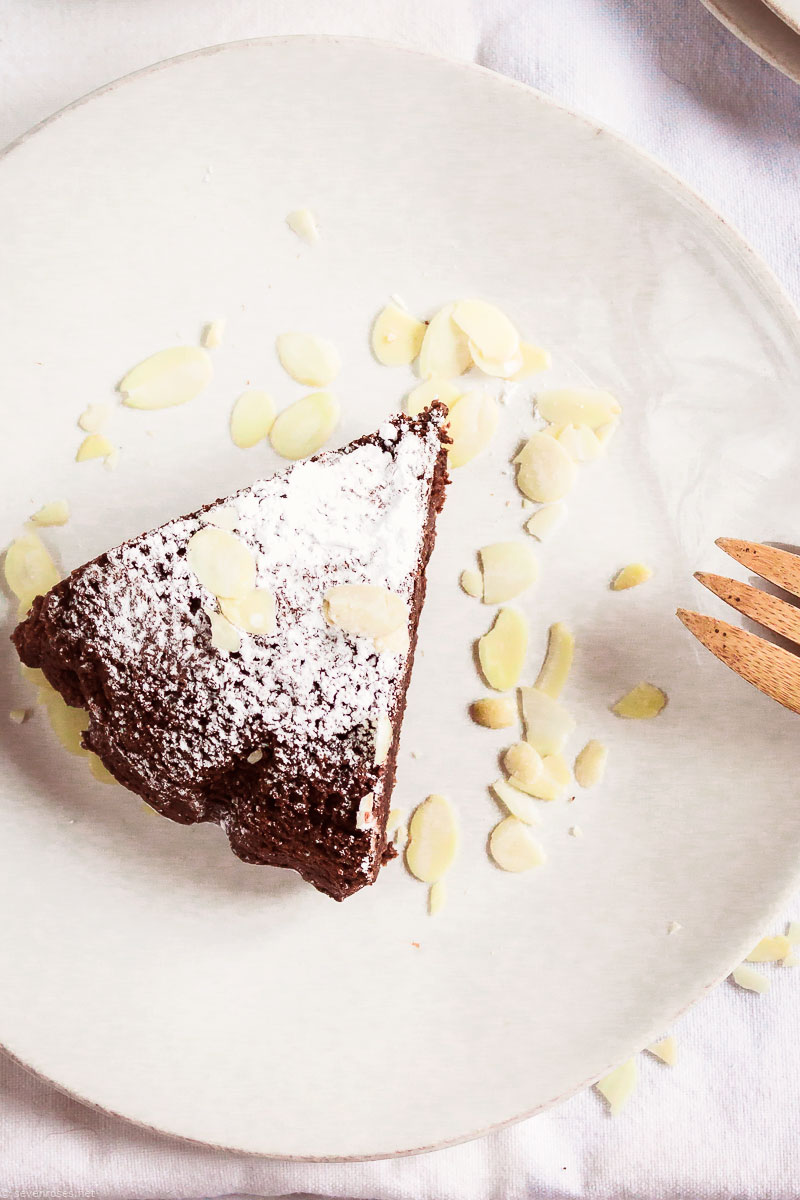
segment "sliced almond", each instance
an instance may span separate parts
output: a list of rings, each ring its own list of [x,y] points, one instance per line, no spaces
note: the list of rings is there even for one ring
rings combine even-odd
[[[89,769],[94,778],[100,783],[114,785],[118,782],[96,754],[90,752],[88,756],[89,762]]]
[[[632,563],[621,569],[614,578],[610,587],[615,591],[624,590],[640,585],[650,579],[653,573],[652,569],[641,563]]]
[[[229,506],[224,506],[212,510],[202,515],[200,519],[205,524],[212,525],[219,529],[229,532],[233,532],[236,528],[239,522],[239,516],[236,508]]]
[[[447,380],[437,376],[425,380],[414,388],[406,397],[406,410],[409,416],[417,416],[434,402],[440,402],[450,409],[461,396],[460,390]]]
[[[501,778],[496,780],[492,783],[491,788],[497,798],[508,810],[510,814],[529,825],[533,825],[538,823],[537,807],[534,800],[527,794],[512,783]]]
[[[300,398],[281,412],[274,421],[270,431],[270,441],[276,452],[283,457],[292,460],[297,460],[311,455],[321,448],[331,435],[339,420],[340,408],[337,400],[329,393],[321,391]]]
[[[497,729],[510,727],[516,723],[517,717],[517,710],[514,698],[507,696],[500,697],[487,697],[473,702],[470,708],[470,715],[475,723],[486,728]]]
[[[18,614],[21,619],[26,615],[35,597],[46,593],[60,581],[60,574],[50,554],[36,533],[31,532],[22,535],[9,546],[5,556],[4,571],[7,584],[19,601]]]
[[[762,938],[744,961],[750,963],[775,962],[782,960],[790,953],[791,945],[788,937],[784,935],[775,936]]]
[[[47,713],[50,724],[60,743],[71,754],[85,756],[89,753],[82,745],[82,736],[89,726],[89,714],[85,709],[68,706],[59,693],[48,685],[40,694],[40,699]]]
[[[272,636],[276,629],[276,606],[274,594],[265,588],[257,588],[240,598],[219,597],[219,606],[222,613],[237,629],[259,636]]]
[[[542,431],[533,434],[513,462],[518,466],[517,486],[528,498],[541,503],[551,503],[562,499],[573,486],[577,471],[577,466],[557,440]]]
[[[211,525],[206,525],[189,539],[187,550],[188,565],[203,586],[214,595],[240,600],[254,591],[256,572],[255,559],[250,547],[235,535]]]
[[[790,951],[782,961],[782,967],[794,967],[800,965],[800,956],[794,951]]]
[[[465,570],[461,573],[460,580],[460,585],[463,591],[468,595],[474,598],[481,598],[483,591],[483,581],[480,572],[472,570]]]
[[[545,857],[541,846],[531,835],[527,826],[513,815],[504,819],[492,830],[489,843],[490,853],[495,862],[502,870],[517,873],[531,869],[544,863]]]
[[[78,419],[78,425],[85,433],[97,433],[105,426],[111,416],[111,405],[98,403],[88,405]]]
[[[446,797],[439,795],[431,795],[416,808],[409,825],[409,840],[406,850],[406,863],[412,874],[422,882],[433,883],[441,879],[452,864],[458,845],[458,832],[454,810]]]
[[[204,348],[192,346],[177,346],[158,352],[137,365],[123,378],[118,387],[126,406],[142,410],[156,410],[183,404],[193,399],[211,380],[213,373],[212,360]]]
[[[388,634],[375,637],[375,647],[379,654],[383,653],[397,655],[406,654],[410,646],[410,634],[406,624],[402,624]]]
[[[273,399],[267,392],[257,389],[250,389],[241,394],[235,402],[231,412],[230,423],[231,438],[236,446],[244,449],[252,447],[268,436],[275,419],[275,407]]]
[[[519,689],[526,740],[542,755],[551,755],[559,753],[575,727],[575,722],[567,710],[557,700],[535,687],[523,687]]]
[[[539,508],[526,522],[525,528],[528,533],[540,541],[544,541],[564,520],[567,512],[566,506],[562,501]]]
[[[513,324],[503,312],[495,306],[482,300],[466,300],[456,304],[452,313],[452,320],[460,328],[482,357],[497,362],[506,362],[518,355],[520,341],[518,333]]]
[[[557,700],[561,694],[566,683],[572,663],[574,651],[575,639],[570,629],[562,622],[556,622],[550,626],[546,655],[534,686],[552,699]]]
[[[430,915],[435,916],[441,911],[445,904],[447,895],[446,886],[446,881],[443,879],[439,879],[432,884],[429,891],[429,897],[428,902]]]
[[[114,455],[116,449],[110,441],[102,434],[89,434],[81,443],[76,454],[75,461],[79,463],[101,458],[107,461]]]
[[[539,394],[536,403],[539,412],[543,419],[558,426],[570,424],[586,424],[593,430],[614,420],[622,410],[618,402],[609,392],[593,389],[560,389],[545,391]]]
[[[787,936],[791,945],[793,946],[800,945],[800,921],[791,921],[787,928]]]
[[[567,763],[560,754],[553,754],[542,757],[542,772],[538,779],[531,786],[528,793],[543,801],[553,802],[561,799],[572,782],[572,777]],[[513,779],[509,782],[515,783]]]
[[[208,323],[204,328],[201,337],[201,345],[207,349],[218,348],[222,343],[226,325],[226,319],[217,319]]]
[[[608,1103],[611,1116],[616,1117],[625,1107],[634,1091],[638,1080],[638,1066],[636,1058],[631,1058],[595,1084],[596,1089]]]
[[[70,512],[68,502],[64,500],[57,500],[45,505],[32,515],[30,519],[33,524],[40,527],[55,526],[63,526],[69,520]]]
[[[9,711],[9,719],[16,724],[23,724],[29,716],[29,711],[25,709],[13,709]]]
[[[746,990],[764,994],[770,987],[770,981],[768,977],[756,971],[753,967],[743,964],[732,971],[731,977],[737,985]]]
[[[263,759],[263,751],[261,748],[257,748],[248,755],[246,760],[248,764],[255,765]]]
[[[557,440],[575,462],[591,461],[599,457],[602,451],[602,445],[593,430],[587,424],[567,424],[561,428],[557,435]]]
[[[310,209],[306,208],[290,211],[286,218],[286,222],[290,229],[299,237],[310,244],[314,243],[319,240],[319,234],[315,216]]]
[[[574,771],[575,779],[579,786],[586,789],[596,786],[601,782],[604,774],[608,756],[608,748],[598,740],[592,738],[583,748],[576,757]]]
[[[334,586],[326,591],[323,602],[323,612],[328,623],[349,633],[376,638],[383,637],[392,633],[408,621],[408,605],[402,597],[384,587],[362,584]]]
[[[115,471],[119,463],[120,451],[118,447],[113,446],[105,458],[103,465],[105,470],[110,471]]]
[[[215,649],[225,652],[239,652],[241,645],[241,639],[239,631],[233,625],[222,613],[210,612],[208,614],[211,626],[211,644]]]
[[[505,608],[500,610],[491,629],[478,640],[478,653],[481,669],[489,686],[499,691],[508,691],[516,685],[523,666],[527,650],[528,636],[527,624],[521,614],[513,609]]]
[[[498,409],[495,399],[490,394],[478,391],[464,393],[450,408],[449,431],[452,442],[448,457],[449,466],[453,468],[461,467],[473,459],[487,447],[491,441],[498,423]]]
[[[619,426],[619,419],[614,420],[598,426],[594,431],[603,452]]]
[[[371,342],[373,353],[380,363],[387,366],[407,365],[413,362],[419,354],[427,327],[425,323],[415,318],[408,312],[394,303],[390,303],[379,314],[373,327]]]
[[[422,378],[427,379],[436,376],[449,378],[461,375],[472,365],[467,338],[459,327],[451,320],[456,304],[447,304],[431,320],[425,332],[419,354],[419,371]]]
[[[515,381],[523,380],[531,375],[550,368],[552,361],[550,353],[542,348],[521,341],[519,348],[522,360],[521,367],[513,377]]]
[[[531,790],[541,776],[543,768],[542,758],[532,746],[524,741],[513,745],[506,751],[503,757],[503,765],[509,776],[512,785],[529,794],[533,794]]]
[[[620,717],[628,719],[651,719],[658,716],[664,708],[667,702],[667,696],[663,691],[650,683],[644,682],[637,685],[613,705],[613,712]]]
[[[376,796],[374,792],[369,792],[361,799],[356,816],[356,827],[361,830],[374,827],[375,823],[375,816],[374,809]]]
[[[478,346],[470,340],[468,344],[471,357],[474,365],[486,375],[507,380],[515,379],[523,364],[522,354],[518,351],[513,357],[505,360],[494,360],[482,354]]]
[[[501,603],[516,597],[529,587],[536,580],[538,573],[538,561],[529,546],[522,542],[511,541],[496,543],[484,547],[479,550],[483,576],[483,602],[487,604]]]
[[[677,1045],[675,1037],[671,1034],[645,1047],[648,1052],[669,1066],[674,1066],[677,1061]]]
[[[393,738],[393,729],[391,721],[386,713],[381,712],[377,718],[374,736],[374,745],[373,764],[380,767],[386,762]]]
[[[302,384],[317,387],[325,387],[337,376],[341,368],[341,358],[334,344],[329,340],[301,332],[288,332],[278,336],[276,343],[277,354],[284,369],[293,379]]]

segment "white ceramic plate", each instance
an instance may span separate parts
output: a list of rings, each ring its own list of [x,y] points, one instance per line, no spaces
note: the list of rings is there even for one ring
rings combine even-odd
[[[278,467],[270,450],[236,451],[226,434],[229,404],[249,379],[284,401],[300,393],[275,363],[273,336],[301,327],[332,336],[343,352],[341,442],[376,426],[413,380],[370,361],[366,342],[371,319],[392,291],[424,315],[452,297],[475,294],[500,302],[530,338],[553,349],[553,382],[594,381],[620,394],[625,419],[606,460],[583,473],[564,531],[541,551],[542,582],[523,604],[531,622],[531,680],[552,619],[574,624],[580,647],[567,698],[580,724],[569,753],[595,735],[612,746],[607,783],[571,804],[541,805],[547,867],[517,878],[490,866],[484,844],[499,812],[486,790],[507,735],[476,729],[464,709],[482,690],[471,661],[471,641],[487,628],[492,614],[457,590],[457,575],[484,542],[522,535],[520,501],[504,465],[532,417],[526,395],[506,407],[492,453],[457,475],[443,516],[403,740],[396,803],[408,809],[434,789],[456,801],[464,834],[444,913],[427,918],[425,889],[392,864],[375,887],[338,906],[287,873],[239,864],[216,828],[183,829],[155,817],[125,791],[93,783],[82,760],[66,758],[36,717],[21,727],[0,723],[4,761],[0,784],[0,1041],[23,1062],[83,1099],[155,1128],[218,1145],[281,1156],[360,1157],[413,1151],[473,1136],[561,1099],[643,1045],[744,956],[797,875],[800,812],[795,793],[797,723],[698,649],[673,616],[676,604],[698,602],[691,569],[715,565],[713,535],[788,537],[797,448],[800,331],[776,284],[742,242],[678,182],[614,137],[498,75],[385,45],[326,38],[252,42],[194,54],[126,79],[61,114],[16,146],[0,165],[1,391],[4,408],[2,541],[12,538],[33,508],[61,494],[72,498],[73,522],[47,535],[67,569],[123,538]],[[169,343],[195,340],[204,321],[224,315],[229,323],[211,389],[188,407],[151,414],[118,410],[110,431],[123,449],[117,473],[72,462],[83,404],[113,398],[112,385],[132,362]],[[666,688],[671,703],[655,723],[620,723],[607,706],[643,677]],[[612,595],[607,580],[622,563],[644,556],[657,570],[650,585]],[[283,218],[300,204],[316,211],[323,240],[309,248],[289,233]],[[6,648],[4,706],[29,700]]]
[[[769,4],[759,0],[702,0],[706,7],[728,28],[763,58],[796,82],[800,83],[800,6],[797,0],[773,0]]]

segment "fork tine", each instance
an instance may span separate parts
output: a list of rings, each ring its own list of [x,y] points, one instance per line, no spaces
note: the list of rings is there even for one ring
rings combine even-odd
[[[763,578],[781,587],[800,598],[800,556],[789,552],[760,544],[737,539],[719,538],[715,544],[731,557]]]
[[[678,609],[676,614],[689,631],[717,657],[749,683],[794,712],[800,713],[800,659],[788,651],[730,624],[690,611]]]
[[[699,582],[736,610],[776,633],[800,644],[800,610],[778,597],[747,584],[714,574],[696,572],[695,577]]]

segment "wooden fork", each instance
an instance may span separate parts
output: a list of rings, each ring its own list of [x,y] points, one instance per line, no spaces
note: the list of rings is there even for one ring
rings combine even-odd
[[[678,608],[677,615],[689,631],[718,658],[747,681],[792,711],[800,714],[800,657],[782,647],[720,620]],[[696,572],[695,578],[736,610],[776,633],[800,645],[800,610],[786,601],[752,586],[714,574]],[[735,539],[719,538],[716,543],[723,551],[759,576],[800,598],[800,555],[760,544]]]

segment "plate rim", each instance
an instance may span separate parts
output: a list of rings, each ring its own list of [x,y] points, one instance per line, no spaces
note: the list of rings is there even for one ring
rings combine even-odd
[[[704,6],[719,22],[762,59],[796,84],[800,85],[800,27],[788,21],[769,0],[718,0],[701,0]],[[764,18],[770,23],[774,20],[774,32],[779,37],[785,37],[797,43],[797,62],[786,60],[775,47],[764,44],[755,32],[749,30],[729,12],[729,7],[756,2],[763,11]]]

